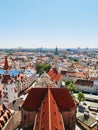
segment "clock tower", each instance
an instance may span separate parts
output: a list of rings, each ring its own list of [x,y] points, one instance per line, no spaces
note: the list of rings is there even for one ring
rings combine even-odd
[[[4,68],[4,72],[3,77],[1,82],[2,90],[2,99],[3,103],[9,103],[13,101],[14,99],[15,101],[16,95],[15,97],[14,83],[10,78],[10,72],[8,64],[7,55],[5,58]]]

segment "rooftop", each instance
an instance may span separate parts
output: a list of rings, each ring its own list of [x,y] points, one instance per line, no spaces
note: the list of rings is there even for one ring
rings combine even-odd
[[[61,74],[54,68],[55,69],[51,69],[48,73],[49,77],[50,75],[50,80],[52,81],[56,81],[58,83],[61,79]]]
[[[45,129],[43,130],[48,130],[52,129],[53,130],[53,129],[57,130],[55,129],[60,130],[64,130],[64,125],[61,113],[59,110],[59,109],[51,92],[49,88],[48,91],[48,92],[45,97],[42,103],[41,102],[41,106],[38,113],[37,114],[36,120],[35,123],[35,130],[37,130],[43,128]]]
[[[83,123],[89,127],[91,127],[96,123],[97,123],[95,118],[94,118],[91,116],[90,115],[88,119],[86,119],[85,120],[84,115],[77,117],[78,120]]]
[[[27,97],[22,106],[25,110],[30,111],[34,111],[38,110],[40,106],[43,99],[47,93],[48,91],[48,89],[50,89],[51,92],[58,106],[61,111],[66,111],[72,109],[74,106],[75,108],[75,105],[71,96],[68,90],[64,88],[36,88],[32,88],[29,92],[29,93]],[[66,104],[65,102],[66,100]]]
[[[75,84],[84,86],[88,86],[92,87],[93,85],[93,81],[89,80],[78,79],[75,83]]]

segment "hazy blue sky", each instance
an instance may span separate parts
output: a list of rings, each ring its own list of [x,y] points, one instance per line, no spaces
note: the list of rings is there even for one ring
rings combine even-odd
[[[51,48],[57,46],[61,48],[65,48],[82,47],[98,48],[98,0],[0,0],[0,48],[7,48],[5,47],[12,48],[20,47],[29,48],[33,48],[40,47]]]

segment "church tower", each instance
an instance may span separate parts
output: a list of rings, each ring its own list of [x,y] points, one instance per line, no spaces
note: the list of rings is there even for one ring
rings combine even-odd
[[[57,47],[55,48],[54,57],[55,68],[58,72],[58,48]]]
[[[2,99],[3,103],[9,103],[13,101],[14,99],[15,101],[16,95],[15,97],[15,92],[13,80],[10,79],[10,73],[8,63],[7,57],[5,57],[4,71],[4,72],[1,83],[2,89]]]

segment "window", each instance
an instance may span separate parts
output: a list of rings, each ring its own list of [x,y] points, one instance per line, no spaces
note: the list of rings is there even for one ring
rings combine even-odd
[[[4,91],[6,89],[6,85],[4,83],[3,87]]]
[[[9,70],[5,70],[4,73],[5,75],[9,75]]]
[[[8,93],[7,92],[3,92],[3,98],[7,98],[8,100]]]
[[[24,120],[26,120],[26,114],[24,114]]]

